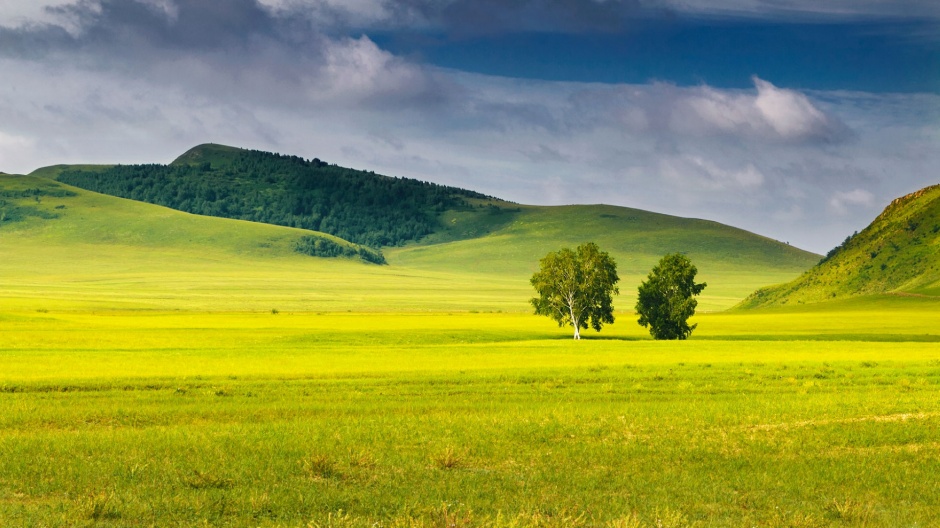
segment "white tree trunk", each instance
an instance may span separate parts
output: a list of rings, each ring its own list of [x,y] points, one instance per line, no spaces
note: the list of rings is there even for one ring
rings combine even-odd
[[[574,327],[574,340],[580,340],[580,324],[579,318],[575,315],[574,310],[573,303],[573,299],[569,295],[569,312],[572,324]]]

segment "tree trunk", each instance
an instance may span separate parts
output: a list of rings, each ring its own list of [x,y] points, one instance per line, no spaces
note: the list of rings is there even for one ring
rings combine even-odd
[[[574,340],[580,340],[580,324],[578,317],[576,317],[574,312],[573,303],[569,300],[569,312],[572,324],[574,328]]]

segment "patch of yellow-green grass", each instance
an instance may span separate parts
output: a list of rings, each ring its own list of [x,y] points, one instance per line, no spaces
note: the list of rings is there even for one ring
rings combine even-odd
[[[934,484],[940,452],[940,341],[908,342],[909,331],[936,333],[929,316],[895,302],[890,310],[830,312],[840,322],[806,329],[800,340],[767,336],[808,322],[801,313],[703,315],[692,341],[652,342],[627,314],[599,335],[576,342],[546,319],[522,314],[286,313],[114,312],[4,313],[0,322],[0,525],[88,525],[359,526],[900,526],[927,525],[940,514],[940,492]],[[909,318],[911,327],[885,325],[877,343],[866,339],[866,327],[878,319]]]
[[[321,259],[288,253],[276,256],[239,255],[209,247],[190,250],[179,248],[143,248],[134,246],[77,244],[60,245],[36,243],[24,240],[8,244],[0,240],[0,310],[20,312],[86,310],[148,310],[288,312],[299,311],[465,311],[528,310],[529,285],[497,277],[468,273],[417,271],[391,266],[377,266],[344,259]]]
[[[290,313],[110,312],[99,313],[45,312],[12,314],[0,317],[4,330],[0,335],[4,366],[0,381],[147,377],[242,376],[309,377],[382,374],[392,372],[445,372],[481,370],[560,368],[668,361],[698,363],[798,360],[858,361],[905,355],[924,361],[939,358],[940,338],[935,322],[940,309],[925,310],[921,305],[906,310],[898,302],[891,311],[834,311],[827,313],[709,314],[696,317],[699,327],[689,342],[655,342],[636,323],[633,314],[619,314],[617,323],[599,333],[587,332],[583,343],[571,343],[571,330],[558,327],[548,319],[525,314]]]

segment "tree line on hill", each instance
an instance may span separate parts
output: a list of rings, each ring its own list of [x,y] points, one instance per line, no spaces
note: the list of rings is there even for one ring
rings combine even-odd
[[[319,161],[257,151],[238,151],[222,162],[205,162],[188,165],[121,165],[99,169],[67,170],[60,173],[59,181],[88,190],[160,205],[191,213],[260,222],[325,232],[355,243],[372,247],[395,246],[420,239],[438,229],[437,215],[445,210],[469,208],[468,199],[487,197],[474,192],[411,179],[387,177],[368,172],[345,168]]]

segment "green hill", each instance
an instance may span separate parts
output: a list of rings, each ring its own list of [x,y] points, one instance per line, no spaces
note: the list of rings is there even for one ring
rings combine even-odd
[[[7,213],[0,226],[0,313],[128,310],[240,312],[299,311],[307,312],[420,311],[527,311],[529,283],[514,276],[412,269],[367,264],[358,258],[312,258],[296,250],[309,237],[323,237],[345,247],[358,247],[326,234],[267,224],[189,214],[163,207],[82,190],[49,179],[32,176],[0,176],[0,214]]]
[[[478,193],[404,178],[394,178],[332,165],[317,159],[307,160],[297,157],[209,144],[193,148],[169,165],[126,165],[46,169],[42,174],[54,177],[64,183],[89,190],[164,206],[191,213],[260,222],[325,232],[350,241],[376,248],[401,245],[447,229],[437,218],[445,211],[467,210],[497,203]]]
[[[686,253],[700,269],[700,279],[710,284],[699,301],[702,311],[727,309],[761,286],[788,281],[818,261],[819,256],[746,231],[710,221],[677,217],[628,208],[603,205],[544,207],[511,204],[468,191],[406,181],[401,190],[406,205],[388,215],[420,213],[435,228],[418,240],[383,249],[390,266],[364,266],[348,259],[334,262],[300,256],[298,250],[315,253],[316,239],[329,236],[306,230],[182,213],[171,209],[90,192],[63,184],[69,174],[80,178],[110,175],[112,183],[135,178],[133,171],[141,169],[155,185],[135,185],[130,188],[154,191],[159,180],[174,180],[177,168],[182,167],[175,189],[184,190],[194,181],[209,189],[218,181],[253,186],[269,178],[260,167],[248,182],[239,180],[245,171],[228,166],[262,158],[276,168],[296,165],[313,179],[341,172],[317,174],[311,167],[319,162],[211,145],[197,147],[167,166],[52,166],[33,173],[44,177],[12,177],[4,180],[3,189],[50,187],[76,196],[41,200],[19,198],[18,206],[35,208],[52,216],[45,218],[19,213],[25,220],[0,223],[0,241],[16,244],[21,255],[27,246],[48,254],[68,254],[74,260],[70,268],[100,267],[107,254],[114,260],[101,269],[88,270],[92,277],[106,269],[125,269],[133,261],[148,272],[145,284],[190,284],[188,278],[180,282],[175,270],[188,269],[205,277],[205,289],[221,273],[226,284],[254,280],[253,270],[271,268],[270,279],[257,279],[269,285],[262,293],[250,285],[231,290],[205,290],[221,306],[244,308],[264,299],[290,309],[359,310],[528,310],[529,278],[547,252],[593,240],[617,260],[622,293],[615,307],[632,312],[637,285],[662,255],[673,252]],[[414,190],[423,196],[446,196],[454,200],[449,206],[427,209],[410,207],[420,202],[407,193]],[[361,177],[394,187],[400,180],[355,171],[351,182]],[[286,192],[289,173],[284,173],[272,183],[277,192]],[[360,247],[332,237],[332,242],[359,256]],[[203,291],[202,283],[188,287]],[[302,299],[318,299],[311,305]]]
[[[5,241],[41,240],[50,243],[115,244],[148,247],[180,248],[189,245],[196,251],[208,249],[229,251],[237,254],[278,255],[285,253],[296,253],[317,256],[311,245],[329,246],[334,253],[321,256],[355,256],[371,262],[381,259],[381,255],[328,234],[248,222],[199,216],[83,191],[48,179],[34,176],[0,175],[0,233]]]
[[[740,307],[744,308],[818,302],[832,299],[866,295],[890,293],[894,294],[940,296],[940,185],[934,185],[895,200],[864,230],[848,238],[815,266],[792,282],[758,290],[741,303]]]
[[[438,243],[416,244],[385,251],[390,263],[395,266],[426,270],[464,270],[510,277],[527,284],[529,276],[537,270],[539,258],[564,246],[573,247],[586,241],[594,241],[617,260],[622,293],[618,308],[632,310],[637,285],[665,253],[681,252],[690,257],[699,269],[699,278],[709,283],[700,306],[706,310],[725,309],[757,288],[792,278],[817,262],[820,256],[749,232],[711,221],[691,219],[608,205],[575,205],[557,207],[519,206],[510,223],[494,228],[484,236]],[[447,220],[457,229],[460,225],[460,215],[455,214]]]

